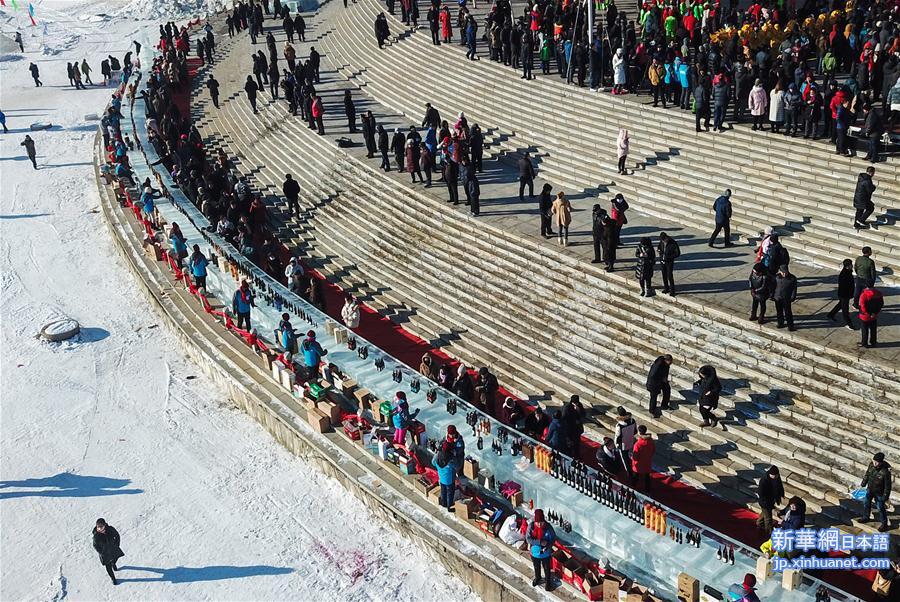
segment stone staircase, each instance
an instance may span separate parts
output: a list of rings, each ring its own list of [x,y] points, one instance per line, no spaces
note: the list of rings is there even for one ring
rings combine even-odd
[[[449,117],[464,110],[469,120],[496,130],[502,151],[515,154],[528,149],[539,156],[541,177],[565,188],[606,194],[623,193],[637,211],[693,227],[712,223],[712,202],[726,187],[734,190],[733,232],[752,240],[769,224],[787,235],[783,240],[795,258],[833,267],[846,257],[855,256],[862,245],[872,246],[884,281],[894,284],[900,265],[900,236],[895,225],[900,195],[900,176],[895,159],[877,166],[876,214],[882,221],[879,228],[854,233],[852,199],[857,174],[868,165],[860,159],[834,156],[824,143],[751,132],[743,125],[723,134],[694,134],[692,115],[675,109],[654,109],[630,100],[567,86],[552,76],[525,83],[510,68],[484,60],[475,63],[465,60],[457,44],[431,45],[427,31],[413,32],[396,19],[391,20],[393,42],[380,52],[371,33],[371,21],[380,8],[378,0],[361,0],[347,10],[323,11],[324,26],[328,28],[320,43],[339,72],[383,104],[418,121],[427,100]],[[633,176],[616,175],[614,142],[620,126],[631,131],[631,161],[637,159]]]
[[[900,390],[892,371],[775,331],[746,330],[741,321],[681,297],[675,302],[639,298],[620,274],[609,274],[518,237],[456,214],[435,198],[409,190],[338,149],[289,116],[283,104],[266,104],[255,118],[243,98],[227,98],[222,110],[204,114],[197,125],[213,145],[222,144],[244,172],[273,200],[287,171],[300,181],[307,213],[300,226],[287,222],[280,235],[312,255],[316,266],[341,286],[358,292],[366,303],[470,365],[489,365],[507,387],[524,397],[552,397],[551,405],[576,393],[595,408],[588,434],[596,438],[612,430],[614,407],[623,403],[660,436],[659,468],[671,470],[731,500],[752,504],[753,482],[771,462],[781,466],[789,492],[802,495],[824,523],[846,522],[859,510],[845,500],[847,488],[858,480],[875,448],[895,457],[900,453],[900,435],[887,426],[898,422]],[[690,392],[696,368],[705,363],[716,365],[728,392],[721,405],[727,414],[728,430],[698,430],[699,416]],[[643,378],[652,359],[664,351],[674,354],[673,379],[677,409],[652,422],[647,414]],[[216,70],[241,73],[238,59],[226,56]]]

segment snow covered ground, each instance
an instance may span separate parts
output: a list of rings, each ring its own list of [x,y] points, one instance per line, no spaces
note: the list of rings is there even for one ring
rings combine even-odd
[[[114,249],[100,214],[91,165],[91,143],[96,122],[85,122],[84,115],[100,111],[110,90],[97,87],[77,92],[66,84],[65,61],[88,58],[99,82],[99,61],[107,54],[123,55],[138,26],[120,16],[99,18],[91,15],[114,14],[128,3],[50,0],[35,4],[39,16],[49,20],[47,34],[25,35],[26,56],[0,61],[0,102],[11,133],[0,135],[0,323],[0,443],[0,600],[204,599],[229,600],[462,600],[476,597],[411,544],[372,516],[350,493],[277,445],[261,427],[238,410],[180,354],[173,337],[166,333]],[[119,562],[121,583],[113,588],[90,545],[90,531],[99,516],[120,530],[125,557]],[[85,330],[76,340],[51,345],[34,338],[44,324],[65,315],[79,320]],[[28,132],[36,140],[40,170],[33,171],[19,143]],[[45,86],[34,88],[26,67],[32,61],[39,65]],[[27,132],[30,122],[53,122],[53,130]],[[15,18],[2,12],[0,20],[6,33]],[[160,6],[180,4],[172,0],[156,0]]]

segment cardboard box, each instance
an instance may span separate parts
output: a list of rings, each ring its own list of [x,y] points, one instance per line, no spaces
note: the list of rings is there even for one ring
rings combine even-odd
[[[772,564],[771,559],[762,556],[757,558],[755,575],[759,584],[764,582],[773,575]]]
[[[589,601],[594,602],[603,601],[603,580],[597,575],[591,572],[590,571],[582,583],[582,589]]]
[[[573,558],[569,558],[562,566],[562,572],[561,572],[563,579],[564,579],[571,583],[573,579],[575,571],[581,568],[581,563]]]
[[[479,465],[478,461],[473,458],[465,458],[463,468],[463,473],[466,478],[473,480],[477,480],[479,471]]]
[[[280,381],[283,387],[290,392],[293,392],[293,388],[295,383],[295,375],[293,371],[287,368],[281,371],[280,377]]]
[[[437,505],[440,503],[440,492],[441,490],[439,486],[435,486],[431,489],[430,489],[426,495],[427,499]]]
[[[454,509],[457,516],[466,520],[470,520],[474,518],[477,510],[475,506],[475,502],[470,498],[455,501]]]
[[[524,500],[523,492],[520,490],[514,494],[509,498],[511,504],[514,508],[519,506],[523,504]]]
[[[372,397],[372,393],[368,389],[364,388],[358,388],[352,393],[357,401],[359,407],[366,409],[370,409],[371,407],[370,401]]]
[[[148,256],[152,258],[156,261],[162,261],[162,250],[159,243],[148,240],[144,240],[144,245],[145,251]]]
[[[604,577],[602,588],[604,602],[618,601],[621,583],[618,578],[612,577]]]
[[[678,576],[677,581],[677,591],[679,599],[683,599],[686,602],[699,602],[700,592],[700,583],[698,579],[686,573],[681,572]]]
[[[275,360],[278,354],[268,349],[264,351],[261,351],[259,355],[264,366],[267,371],[271,371],[272,364]]]
[[[342,424],[342,416],[340,407],[330,401],[321,401],[318,406],[322,411],[328,415],[332,424]]]
[[[314,430],[320,433],[325,433],[331,431],[331,422],[329,416],[317,408],[313,408],[307,411],[309,421]]]
[[[286,366],[280,361],[273,361],[271,365],[271,370],[273,378],[276,382],[281,383],[281,373],[286,370]]]
[[[419,477],[414,481],[414,485],[416,490],[423,495],[427,496],[430,491],[436,487],[436,486],[429,481],[423,477]]]
[[[348,396],[352,394],[358,385],[357,380],[350,378],[346,378],[341,382],[340,389],[343,394]]]
[[[633,585],[628,591],[625,598],[625,602],[643,602],[648,590],[644,587],[637,585]]]
[[[334,339],[337,344],[345,344],[349,338],[347,329],[341,328],[336,328],[334,331]]]
[[[800,571],[796,569],[784,569],[782,573],[782,588],[788,591],[792,591],[796,589],[801,585],[802,575]]]

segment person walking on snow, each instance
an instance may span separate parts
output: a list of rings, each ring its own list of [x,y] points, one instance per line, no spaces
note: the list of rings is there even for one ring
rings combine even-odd
[[[117,562],[124,554],[120,547],[120,536],[116,529],[106,523],[105,519],[99,518],[96,522],[95,526],[92,532],[92,545],[99,555],[100,561],[104,566],[114,586],[118,584],[114,571],[118,571]]]
[[[85,57],[81,64],[81,71],[84,77],[87,84],[90,85],[94,85],[90,77],[90,73],[92,70],[87,62]]]
[[[43,85],[40,79],[40,74],[38,66],[34,63],[30,63],[29,70],[34,81],[36,87],[40,87]]]
[[[34,140],[29,136],[31,135],[26,135],[24,140],[20,144],[20,146],[24,146],[26,150],[27,155],[32,164],[34,169],[37,170],[38,168],[36,162],[36,153]]]

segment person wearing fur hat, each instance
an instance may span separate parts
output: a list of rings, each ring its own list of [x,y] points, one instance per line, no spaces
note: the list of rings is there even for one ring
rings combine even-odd
[[[528,525],[526,531],[526,541],[529,546],[535,575],[531,585],[536,586],[544,581],[546,590],[550,592],[553,588],[550,556],[552,551],[552,546],[556,539],[555,531],[551,525],[545,521],[543,509],[535,509],[533,519]]]
[[[651,482],[650,475],[652,468],[652,462],[655,451],[655,444],[645,425],[640,425],[637,430],[637,435],[632,452],[632,483],[643,481],[643,491],[649,491]]]
[[[473,381],[464,364],[459,364],[455,381],[453,387],[453,393],[465,401],[471,403],[475,393]]]

